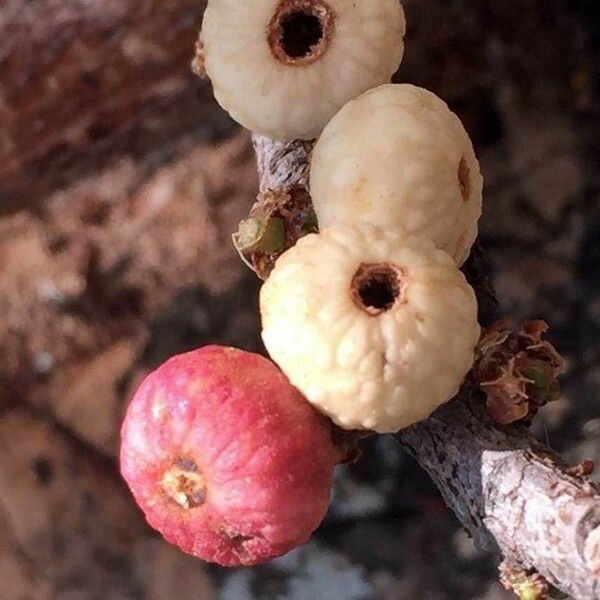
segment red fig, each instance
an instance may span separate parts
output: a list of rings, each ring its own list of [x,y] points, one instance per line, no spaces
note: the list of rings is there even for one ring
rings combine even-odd
[[[165,539],[199,558],[226,566],[253,565],[273,559],[306,542],[323,518],[328,506],[336,453],[327,421],[317,413],[274,364],[261,356],[230,348],[211,346],[172,358],[146,378],[133,398],[122,428],[121,471],[150,525],[161,533]]]

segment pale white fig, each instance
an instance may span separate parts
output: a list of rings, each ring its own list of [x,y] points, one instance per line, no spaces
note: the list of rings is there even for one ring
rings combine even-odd
[[[393,432],[427,418],[435,409],[455,395],[471,366],[480,332],[475,294],[451,258],[426,238],[367,225],[357,226],[341,225],[305,237],[279,258],[260,295],[263,340],[272,358],[307,399],[343,428]]]
[[[216,100],[240,123],[249,129],[278,140],[309,139],[316,137],[330,119],[346,102],[373,87],[389,81],[401,62],[404,48],[405,20],[400,0],[209,0],[204,17],[200,41],[202,50],[203,68],[212,81]]]
[[[425,235],[454,258],[459,266],[465,261],[477,236],[478,222],[481,215],[483,180],[470,138],[459,119],[442,100],[429,91],[409,85],[388,84],[370,91],[345,105],[325,128],[316,145],[311,160],[310,189],[319,223],[322,229],[335,224],[363,221],[389,228],[401,227],[413,233]]]

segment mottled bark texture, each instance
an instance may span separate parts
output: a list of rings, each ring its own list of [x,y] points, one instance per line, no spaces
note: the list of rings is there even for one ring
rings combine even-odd
[[[190,72],[191,56],[205,2],[193,0],[0,0],[0,352],[0,600],[120,599],[216,598],[216,593],[204,565],[162,542],[150,531],[120,478],[116,459],[120,425],[129,395],[148,371],[174,353],[212,341],[254,348],[258,330],[247,305],[256,285],[245,273],[228,239],[256,193],[256,175],[247,134],[215,144],[235,129],[213,99],[210,88]]]
[[[193,0],[110,0],[100,2],[7,0],[0,3],[0,311],[0,409],[24,402],[45,409],[107,455],[115,455],[120,417],[129,389],[148,368],[178,348],[175,330],[189,328],[176,305],[231,294],[237,307],[201,326],[245,333],[237,343],[250,345],[255,336],[255,325],[234,323],[247,310],[242,300],[251,292],[244,291],[243,268],[228,240],[257,187],[248,135],[240,135],[216,149],[206,144],[232,134],[234,127],[212,98],[210,84],[200,82],[189,68],[205,2]],[[175,348],[150,342],[163,318],[178,321],[171,327]],[[98,402],[80,402],[90,393]]]
[[[0,9],[0,214],[36,197],[41,204],[45,194],[98,169],[119,153],[135,157],[146,155],[151,147],[160,155],[161,147],[184,133],[212,137],[219,134],[219,127],[230,128],[223,116],[219,120],[216,103],[210,101],[210,86],[198,81],[189,68],[193,46],[206,2],[201,0],[105,0],[94,2],[75,0],[2,0]]]
[[[475,384],[466,383],[458,397],[438,411],[428,420],[396,434],[398,441],[431,476],[449,505],[480,547],[500,551],[505,560],[505,569],[523,569],[538,573],[560,590],[582,600],[600,598],[600,491],[587,479],[566,468],[552,451],[535,440],[525,427],[498,427],[487,412],[484,396]],[[262,190],[306,184],[310,146],[305,143],[282,144],[255,135],[254,141]]]

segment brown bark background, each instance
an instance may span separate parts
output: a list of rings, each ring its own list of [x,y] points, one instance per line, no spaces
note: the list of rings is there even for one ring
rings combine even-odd
[[[195,79],[188,68],[204,3],[168,0],[5,0],[0,6],[0,436],[0,599],[234,598],[469,598],[496,600],[507,597],[498,585],[493,559],[476,551],[445,508],[426,476],[385,437],[369,443],[362,463],[339,472],[331,514],[312,544],[270,567],[229,573],[207,568],[167,547],[148,530],[119,479],[115,464],[119,424],[129,393],[145,372],[170,354],[212,341],[259,349],[255,280],[238,260],[228,238],[253,201],[258,185],[248,135],[237,129],[211,98],[210,86]],[[445,97],[466,122],[482,160],[487,182],[482,237],[505,315],[546,318],[552,327],[554,341],[570,360],[563,398],[536,421],[535,432],[572,461],[600,457],[600,311],[598,91],[599,27],[589,2],[560,0],[488,4],[472,0],[410,0],[405,3],[409,25],[407,55],[397,79],[426,86]]]

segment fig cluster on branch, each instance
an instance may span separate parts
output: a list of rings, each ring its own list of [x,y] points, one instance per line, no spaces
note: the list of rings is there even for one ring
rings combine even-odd
[[[497,429],[497,424],[530,420],[540,406],[554,398],[562,361],[537,329],[519,336],[487,331],[480,341],[476,293],[460,270],[471,253],[482,209],[483,180],[472,143],[460,120],[439,97],[418,87],[388,83],[402,60],[406,23],[398,0],[248,0],[209,0],[193,65],[196,72],[210,77],[217,100],[240,124],[254,131],[262,193],[233,238],[242,259],[264,280],[260,301],[263,340],[274,362],[230,348],[209,347],[172,359],[148,378],[135,395],[123,426],[122,471],[150,524],[185,551],[226,566],[257,564],[281,555],[307,540],[326,513],[334,464],[357,457],[352,441],[372,432],[393,433],[433,476],[447,501],[478,541],[498,546],[506,558],[503,581],[510,582],[510,568],[526,575],[513,590],[562,588],[600,598],[600,543],[596,543],[600,508],[593,485],[578,523],[565,523],[565,540],[586,547],[577,560],[531,551],[525,537],[515,546],[503,527],[491,520],[490,495],[501,496],[487,476],[498,467],[486,448],[508,448],[507,475],[531,466],[532,479],[540,482],[546,465],[569,501],[587,484],[563,469],[523,432],[519,435]],[[453,432],[466,443],[464,458],[453,450]],[[551,535],[540,531],[538,547],[547,549]],[[517,509],[526,514],[520,498],[532,489],[517,489]],[[552,503],[544,508],[551,521],[558,510]],[[487,480],[481,489],[475,489],[478,478]]]

